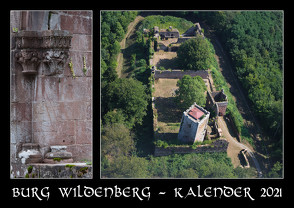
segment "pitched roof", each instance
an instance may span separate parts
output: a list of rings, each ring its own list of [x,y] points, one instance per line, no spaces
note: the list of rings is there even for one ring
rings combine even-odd
[[[204,113],[204,112],[199,109],[195,106],[192,110],[189,110],[191,111],[187,114],[189,115],[197,120],[198,119],[205,114]]]

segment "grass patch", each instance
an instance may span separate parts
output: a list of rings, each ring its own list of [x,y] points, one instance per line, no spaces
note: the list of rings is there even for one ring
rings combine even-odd
[[[187,19],[171,16],[152,15],[150,16],[144,17],[146,18],[142,21],[142,25],[139,28],[140,31],[143,31],[144,28],[151,29],[153,29],[154,26],[158,26],[160,30],[161,29],[168,29],[170,25],[171,26],[174,28],[178,29],[180,33],[181,34],[185,32],[194,25],[191,21],[185,20]]]
[[[75,165],[67,164],[64,166],[67,167],[71,169],[74,167],[75,167]]]

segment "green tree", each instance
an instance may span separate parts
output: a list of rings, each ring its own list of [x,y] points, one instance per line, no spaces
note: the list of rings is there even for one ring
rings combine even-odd
[[[176,101],[180,108],[182,109],[186,109],[190,107],[195,101],[199,106],[204,106],[206,102],[206,93],[205,95],[206,88],[205,84],[201,77],[198,76],[192,77],[189,75],[184,75],[182,79],[177,82],[177,86],[179,87],[176,91]]]
[[[196,36],[198,37],[189,40],[183,43],[179,48],[177,52],[178,60],[178,61],[183,69],[188,70],[205,70],[208,68],[209,64],[209,53],[210,55],[209,47],[206,40],[201,36]]]
[[[127,79],[126,77],[121,79],[116,79],[114,82],[110,83],[107,89],[108,103],[110,110],[121,109],[130,125],[131,126],[138,124],[142,124],[142,118],[146,115],[146,111],[148,103],[147,100],[146,87],[139,81],[131,78]]]
[[[179,170],[178,177],[181,178],[198,178],[198,175],[195,170],[191,168],[186,168],[188,169],[184,169],[180,171]]]
[[[282,163],[278,162],[276,162],[273,166],[271,170],[268,174],[268,177],[271,178],[281,178],[282,176],[282,170],[283,166]]]
[[[128,156],[130,157],[124,156],[120,156],[122,157],[119,157],[110,164],[109,164],[108,168],[105,168],[103,173],[101,174],[104,176],[112,178],[149,178],[148,165],[148,161],[144,158],[133,156]]]
[[[115,160],[115,158],[122,156],[126,156],[131,155],[131,154],[135,149],[135,144],[132,136],[129,129],[124,125],[120,123],[114,123],[103,126],[103,130],[101,134],[101,151],[102,155],[103,155],[111,160]]]
[[[237,177],[240,178],[255,178],[257,177],[256,170],[257,169],[250,167],[251,168],[246,168],[238,167],[234,169],[234,171]]]
[[[169,175],[168,167],[169,167],[168,159],[170,159],[166,156],[162,157],[155,157],[151,156],[150,158],[149,165],[149,170],[150,174],[154,177],[167,178]]]
[[[110,125],[114,123],[118,123],[123,124],[127,126],[128,126],[126,121],[125,120],[125,116],[122,111],[123,110],[118,109],[117,111],[115,108],[115,110],[107,112],[104,116],[103,118],[104,120],[105,125]]]
[[[111,52],[112,56],[115,56],[116,58],[116,56],[120,51],[120,43],[119,42],[115,40],[111,47],[110,48],[110,54]]]
[[[114,28],[117,39],[119,42],[122,40],[125,34],[124,29],[120,23],[121,22],[116,22],[115,28]]]
[[[104,72],[107,70],[107,65],[104,60],[101,59],[101,66],[100,64],[101,76],[103,77]]]

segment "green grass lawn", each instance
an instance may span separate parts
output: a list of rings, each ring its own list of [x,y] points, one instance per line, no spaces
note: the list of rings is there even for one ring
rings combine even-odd
[[[141,26],[138,28],[141,30],[143,30],[143,28],[151,29],[155,26],[158,26],[160,30],[161,29],[168,29],[170,25],[171,26],[174,28],[179,30],[180,34],[184,33],[185,32],[190,28],[194,25],[193,24],[192,22],[182,18],[170,16],[152,15],[151,16],[147,16],[143,21]]]

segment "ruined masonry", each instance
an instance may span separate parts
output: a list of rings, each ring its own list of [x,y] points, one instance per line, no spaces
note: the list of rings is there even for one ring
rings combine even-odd
[[[28,177],[33,176],[43,178],[54,178],[91,177],[91,167],[82,161],[92,161],[92,11],[10,11],[11,31],[10,40],[11,44],[10,79],[11,88],[10,95],[10,113],[11,121],[10,150],[11,178]],[[32,170],[39,174],[32,174]],[[75,175],[71,170],[76,170]]]

